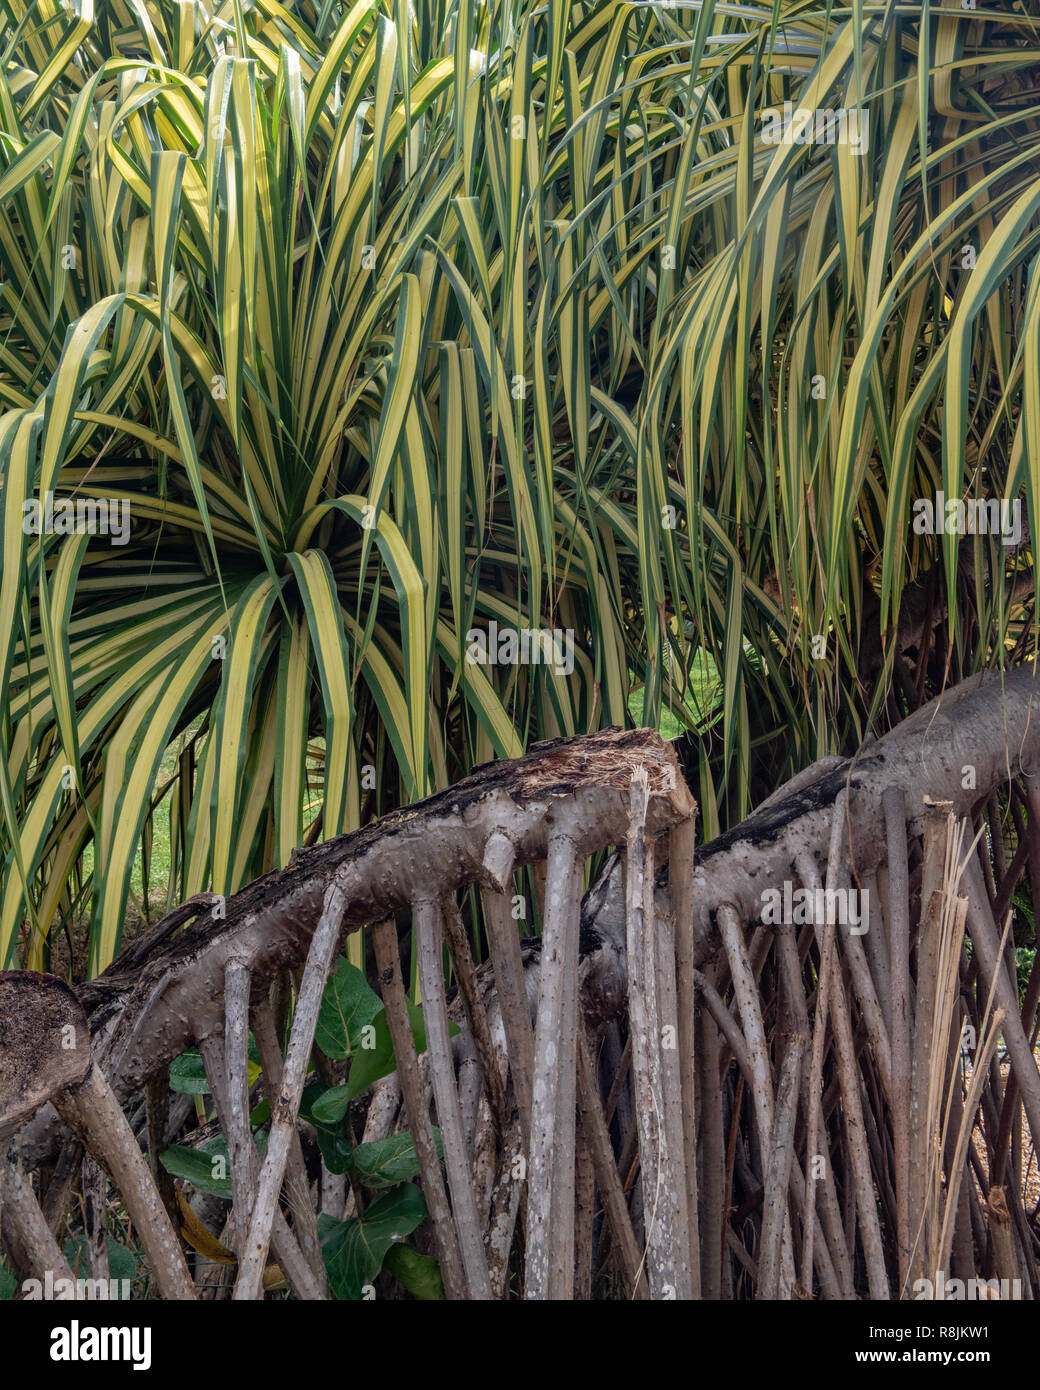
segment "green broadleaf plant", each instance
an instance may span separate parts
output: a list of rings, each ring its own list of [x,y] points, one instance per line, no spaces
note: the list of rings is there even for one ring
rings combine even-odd
[[[426,1215],[426,1205],[420,1190],[412,1184],[404,1184],[372,1201],[362,1216],[339,1221],[323,1213],[318,1219],[318,1231],[330,1283],[337,1298],[344,1301],[359,1300],[381,1269],[385,1258],[393,1243],[414,1231]]]

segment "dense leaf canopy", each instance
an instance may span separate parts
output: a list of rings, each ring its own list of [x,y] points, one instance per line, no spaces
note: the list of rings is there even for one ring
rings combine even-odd
[[[946,679],[1033,649],[1030,546],[915,533],[910,508],[922,496],[1024,498],[1031,516],[1040,490],[1039,31],[1033,3],[1011,11],[801,0],[687,5],[455,0],[198,4],[183,0],[0,0],[0,557],[0,800],[0,963],[46,964],[49,938],[89,907],[92,971],[117,952],[135,864],[148,855],[157,815],[170,817],[171,898],[237,889],[310,837],[333,835],[542,737],[664,715],[699,729],[700,799],[708,833],[739,818],[760,786],[891,721]],[[467,659],[467,634],[491,625],[573,632],[574,664],[482,665]],[[129,502],[129,536],[26,532],[26,501]],[[785,105],[869,113],[865,142],[770,143],[769,123]],[[917,640],[912,662],[888,639],[913,584],[945,623]]]

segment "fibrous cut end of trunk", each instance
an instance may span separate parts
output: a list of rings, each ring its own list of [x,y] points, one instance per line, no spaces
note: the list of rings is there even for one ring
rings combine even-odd
[[[0,1139],[16,1131],[57,1092],[84,1079],[91,1063],[90,1035],[85,1010],[70,987],[53,975],[19,970],[0,972]]]

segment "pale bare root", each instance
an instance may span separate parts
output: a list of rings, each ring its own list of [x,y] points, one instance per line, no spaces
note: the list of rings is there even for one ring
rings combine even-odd
[[[308,1179],[299,1112],[322,994],[346,932],[368,927],[398,1071],[375,1085],[363,1113],[364,1142],[410,1128],[428,1214],[427,1235],[449,1298],[700,1297],[898,1298],[936,1274],[1017,1280],[1024,1297],[1037,1295],[1037,1236],[1014,1134],[1040,1134],[1040,1077],[1033,1052],[1040,977],[1035,968],[1021,1005],[1009,960],[1007,907],[1020,879],[1040,873],[1037,791],[1021,770],[1040,755],[1032,682],[1020,673],[1006,683],[957,692],[955,720],[942,705],[912,719],[850,763],[820,765],[694,857],[694,806],[671,747],[646,731],[558,741],[341,841],[322,846],[227,903],[226,920],[163,929],[61,1005],[95,1030],[88,1063],[24,1051],[21,1075],[0,1073],[0,1132],[19,1130],[18,1155],[3,1168],[3,1240],[20,1273],[66,1270],[29,1174],[63,1131],[55,1112],[74,1128],[123,1194],[165,1297],[195,1296],[182,1248],[122,1108],[149,1082],[148,1147],[168,1128],[155,1080],[192,1041],[202,1050],[231,1160],[235,1298],[262,1297],[269,1247],[297,1297],[327,1297],[315,1209],[351,1216],[358,1208],[334,1174]],[[262,1162],[251,1140],[245,1042],[251,1023],[260,1051],[272,1120]],[[534,870],[542,936],[523,944],[509,908],[519,870]],[[288,967],[303,968],[285,1057],[268,1000],[271,983]],[[427,1047],[418,1057],[406,1000],[402,942],[415,954]],[[458,895],[476,886],[490,961],[477,966]],[[0,986],[36,1011],[44,1032],[62,1021],[15,971]],[[580,896],[585,860],[620,845],[585,897]],[[1002,1035],[1011,1070],[1005,1086],[990,1059]],[[974,789],[959,785],[969,739],[973,741]],[[999,698],[999,747],[984,743]],[[1004,847],[1001,824],[1027,835]],[[993,815],[997,795],[1015,814]]]

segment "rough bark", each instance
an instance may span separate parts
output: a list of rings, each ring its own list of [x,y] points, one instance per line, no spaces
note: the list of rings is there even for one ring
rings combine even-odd
[[[590,1173],[597,1183],[630,1294],[644,1284],[633,1261],[645,1222],[650,1290],[657,1296],[742,1293],[850,1296],[858,1227],[872,1297],[890,1294],[885,1256],[905,1279],[912,1241],[906,1184],[893,1177],[882,1110],[890,1106],[896,1153],[908,1151],[913,1057],[928,1071],[921,1029],[929,1022],[928,907],[937,890],[934,853],[923,876],[908,871],[907,844],[922,833],[928,797],[951,802],[956,817],[976,815],[1007,781],[1040,762],[1039,687],[1029,671],[956,688],[853,759],[812,768],[733,830],[695,851],[688,826],[694,805],[678,772],[676,752],[645,731],[557,741],[512,764],[495,764],[450,790],[353,835],[302,851],[287,870],[250,885],[210,921],[210,898],[162,924],[71,1001],[89,1021],[102,1070],[124,1103],[193,1041],[227,1035],[226,1124],[236,1134],[241,1214],[248,1222],[239,1296],[256,1296],[283,1179],[292,1170],[300,1089],[311,1049],[316,1004],[344,934],[374,920],[381,984],[449,1296],[502,1296],[516,1221],[522,1219],[527,1297],[566,1296],[590,1283]],[[977,986],[968,1001],[977,1020],[991,990],[1003,1016],[1016,1088],[1035,1132],[1040,1132],[1040,1084],[993,910],[1007,905],[1028,854],[999,849],[965,874]],[[244,1178],[242,1035],[248,996],[307,961],[259,1186]],[[763,891],[789,881],[815,887],[826,860],[826,886],[876,884],[869,942],[839,943],[826,923],[777,936],[761,922]],[[493,964],[475,971],[455,921],[448,938],[463,993],[449,1011],[442,970],[441,910],[466,883],[481,888]],[[54,1091],[33,1075],[0,1097],[0,1125],[24,1122],[21,1152],[30,1165],[53,1151],[60,1130],[45,1100]],[[430,1052],[416,1060],[405,1005],[394,916],[412,913]],[[542,943],[521,946],[507,906],[513,868],[537,864],[544,898]],[[1003,1153],[1004,1095],[980,1064],[964,1109]],[[596,1078],[591,1052],[604,1028],[627,1026],[631,1075]],[[612,855],[578,911],[580,864],[594,850],[623,843],[625,855]],[[909,967],[916,894],[926,907],[915,1016]],[[530,1158],[526,1214],[506,1172],[520,1139]],[[802,1134],[828,1158],[821,1188],[794,1150]],[[957,1184],[978,1157],[961,1141],[946,1150]],[[447,1190],[429,1133],[431,1099],[445,1140]],[[800,1288],[794,1286],[792,1218],[807,1235]],[[673,1068],[661,1040],[676,1011],[681,1054]],[[808,1005],[818,1030],[807,1073]],[[578,1164],[576,1105],[589,1155]],[[473,1025],[452,1041],[448,1013]],[[232,1011],[228,1018],[223,982],[230,961]]]

